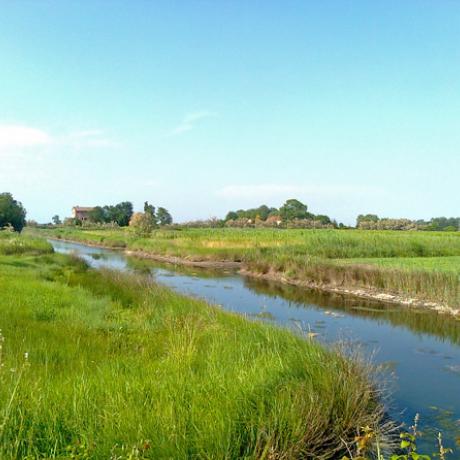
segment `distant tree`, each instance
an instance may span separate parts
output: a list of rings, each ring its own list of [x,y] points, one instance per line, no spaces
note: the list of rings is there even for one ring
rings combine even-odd
[[[238,219],[238,214],[236,212],[232,211],[228,212],[225,218],[225,221],[232,220],[234,220]]]
[[[91,220],[91,222],[98,223],[104,223],[108,222],[107,217],[108,217],[103,207],[99,206],[95,206],[89,213],[89,220]]]
[[[138,212],[133,214],[129,222],[129,226],[134,229],[135,233],[141,236],[148,236],[156,226],[156,222],[150,213],[142,213]]]
[[[118,204],[115,206],[116,214],[116,218],[114,221],[120,226],[128,226],[133,213],[133,206],[131,202],[127,201],[126,202],[122,202]]]
[[[158,207],[156,215],[156,219],[158,224],[161,225],[165,225],[172,224],[173,219],[171,215],[168,211],[168,210],[162,207]]]
[[[72,217],[68,217],[64,219],[63,224],[63,225],[68,227],[79,226],[82,224],[80,219],[77,219]]]
[[[428,228],[426,229],[433,230],[437,230],[439,231],[444,230],[449,227],[450,228],[454,226],[455,230],[460,230],[460,218],[456,218],[452,217],[451,218],[443,217],[435,217],[437,218],[432,218],[428,224]]]
[[[285,204],[279,209],[279,213],[283,220],[284,221],[289,221],[295,219],[305,219],[313,217],[308,211],[307,205],[303,203],[296,199],[290,199],[285,202]]]
[[[60,225],[61,223],[61,219],[60,221],[59,215],[55,215],[52,217],[52,221],[54,225]]]
[[[127,201],[128,202],[122,202],[114,206],[104,206],[102,209],[104,217],[103,220],[106,223],[114,222],[120,226],[128,226],[133,213],[133,207],[132,203]],[[101,211],[97,210],[97,216],[100,216],[100,212]]]
[[[315,215],[314,218],[314,220],[319,222],[324,225],[331,224],[332,224],[335,226],[337,226],[337,222],[332,222],[329,216],[325,215]]]
[[[360,227],[363,226],[364,223],[376,223],[380,220],[378,216],[374,214],[368,214],[364,215],[360,214],[357,218],[356,227]]]
[[[12,226],[14,230],[20,232],[25,225],[26,221],[25,219],[26,215],[26,211],[20,202],[14,199],[11,193],[0,193],[0,229],[7,226]]]
[[[152,218],[156,220],[155,207],[152,205],[147,202],[149,201],[145,201],[144,204],[144,212],[145,214],[149,214]]]

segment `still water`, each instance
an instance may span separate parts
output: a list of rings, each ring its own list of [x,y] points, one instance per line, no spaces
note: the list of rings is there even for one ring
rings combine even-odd
[[[456,449],[453,459],[460,455],[460,445],[455,445],[460,439],[460,321],[437,313],[423,310],[408,310],[407,308],[365,301],[344,296],[320,294],[295,287],[265,282],[244,277],[232,272],[185,268],[126,256],[121,252],[58,241],[50,241],[57,252],[73,253],[85,259],[94,268],[106,267],[114,269],[139,271],[150,274],[156,281],[184,294],[200,298],[229,310],[257,319],[268,321],[297,330],[310,331],[318,334],[315,339],[327,343],[342,341],[358,344],[376,363],[384,365],[391,396],[388,410],[393,419],[410,424],[417,411],[421,416],[421,427],[424,434],[420,445],[431,453],[435,448],[435,432],[442,431],[447,445]]]

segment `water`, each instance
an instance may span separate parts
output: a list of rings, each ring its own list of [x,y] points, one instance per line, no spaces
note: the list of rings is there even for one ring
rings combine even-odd
[[[318,334],[315,339],[328,343],[343,341],[359,343],[366,354],[372,355],[374,362],[385,365],[391,388],[392,396],[389,411],[392,418],[410,424],[416,412],[421,414],[421,427],[425,434],[421,441],[421,447],[431,452],[435,449],[435,432],[442,431],[447,445],[453,448],[460,439],[460,321],[427,310],[411,310],[401,307],[360,300],[344,296],[320,294],[302,289],[243,277],[233,272],[215,271],[161,264],[156,262],[128,257],[121,252],[58,241],[50,241],[57,252],[74,253],[84,258],[95,268],[104,267],[148,273],[156,280],[180,293],[204,299],[211,303],[220,305],[225,309],[299,330],[311,331]],[[455,451],[460,453],[460,445]]]

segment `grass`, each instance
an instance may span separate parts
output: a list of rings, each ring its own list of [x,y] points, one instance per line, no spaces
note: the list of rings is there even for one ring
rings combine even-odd
[[[460,308],[460,232],[433,232],[338,230],[203,229],[155,230],[150,237],[138,237],[130,229],[98,230],[60,228],[40,231],[42,235],[111,247],[121,247],[154,254],[179,257],[195,260],[240,261],[249,271],[261,274],[277,274],[295,281],[312,283],[318,286],[327,286],[376,290],[421,300],[441,303],[456,309]]]
[[[52,253],[53,251],[52,245],[41,238],[24,238],[19,235],[18,234],[4,231],[0,231],[0,255],[39,254]]]
[[[142,277],[115,272],[90,270],[80,260],[57,254],[22,254],[0,255],[0,326],[3,335],[0,372],[0,459],[79,458],[123,459],[144,458],[256,459],[335,458],[344,453],[344,442],[352,444],[358,428],[378,422],[381,411],[366,368],[345,358],[339,353],[269,325],[253,322],[198,301],[181,296]]]
[[[155,230],[150,238],[138,237],[129,228],[109,230],[100,229],[94,230],[67,228],[40,230],[40,233],[54,237],[79,241],[113,247],[122,247],[164,254],[207,260],[244,260],[252,254],[277,253],[297,255],[298,254],[330,259],[401,257],[433,257],[460,256],[460,232],[411,232],[389,231],[339,230],[328,229],[315,230],[237,229],[205,229]]]
[[[436,272],[452,273],[460,276],[460,256],[447,256],[443,257],[404,257],[382,258],[360,258],[339,260],[338,262],[343,264],[344,263],[355,265],[371,265],[383,268],[388,268],[402,270],[418,270]]]

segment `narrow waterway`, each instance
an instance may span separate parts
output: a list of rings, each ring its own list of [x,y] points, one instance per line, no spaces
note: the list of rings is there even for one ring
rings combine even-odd
[[[421,414],[422,447],[430,452],[435,450],[435,433],[442,430],[447,445],[456,449],[456,458],[460,457],[460,430],[460,321],[447,316],[424,310],[410,310],[405,307],[390,306],[337,295],[327,295],[298,288],[246,278],[231,272],[185,268],[127,256],[121,252],[58,241],[50,241],[57,252],[74,253],[88,261],[94,268],[105,267],[117,269],[139,271],[151,275],[156,281],[184,294],[201,298],[228,310],[295,329],[318,334],[314,339],[328,343],[343,341],[357,344],[377,363],[385,365],[386,373],[392,394],[389,411],[392,418],[410,424],[417,411]]]

